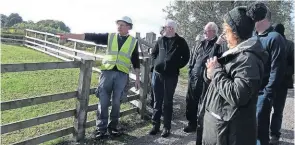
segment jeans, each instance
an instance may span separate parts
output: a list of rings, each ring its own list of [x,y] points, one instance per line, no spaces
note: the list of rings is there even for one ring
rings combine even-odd
[[[282,86],[278,92],[277,91],[277,95],[274,99],[272,107],[273,107],[274,111],[272,115],[270,130],[271,130],[271,136],[275,136],[279,138],[280,138],[281,133],[280,132],[281,126],[282,124],[283,112],[285,105],[286,98],[287,96],[288,88],[287,83],[286,85],[282,85]]]
[[[270,118],[271,108],[272,100],[273,99],[265,97],[263,94],[258,96],[257,105],[256,115],[257,119],[257,124],[258,134],[257,141],[257,145],[268,145],[269,143],[269,134]]]
[[[154,80],[155,76],[154,78],[154,75],[155,74],[153,70],[151,77],[151,90],[150,95],[151,99],[150,102],[150,106],[153,107],[154,103],[154,96],[153,87],[152,87],[155,81]]]
[[[169,131],[171,128],[171,124],[173,108],[173,98],[174,94],[177,84],[178,80],[178,76],[168,76],[162,75],[156,72],[155,73],[153,76],[154,83],[153,84],[154,98],[154,102],[152,120],[152,124],[157,128],[161,127],[160,126],[160,120],[162,113],[162,105],[164,101],[164,110],[163,108],[164,114],[164,128],[168,129]]]
[[[129,77],[128,79],[128,74],[118,71],[102,71],[100,78],[99,84],[96,91],[96,95],[99,99],[100,103],[99,102],[97,111],[96,128],[101,132],[106,132],[108,127],[109,128],[116,128],[118,124],[120,112],[120,102],[125,93],[125,88],[127,84]],[[108,125],[108,120],[109,114],[108,109],[111,97],[112,97],[112,107],[110,115],[110,121]]]

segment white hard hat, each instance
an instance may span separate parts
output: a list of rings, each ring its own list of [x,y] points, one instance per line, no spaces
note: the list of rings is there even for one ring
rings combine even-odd
[[[117,20],[116,22],[121,21],[123,21],[131,25],[133,25],[132,22],[131,18],[127,16],[123,16],[123,17]]]

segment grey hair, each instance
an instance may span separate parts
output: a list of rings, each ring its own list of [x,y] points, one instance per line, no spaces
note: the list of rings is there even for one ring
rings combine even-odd
[[[211,28],[215,30],[215,34],[217,35],[219,30],[217,24],[213,22],[208,22],[207,25]]]

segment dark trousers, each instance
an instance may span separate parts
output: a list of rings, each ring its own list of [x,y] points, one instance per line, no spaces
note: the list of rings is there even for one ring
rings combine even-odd
[[[287,96],[288,88],[287,83],[286,85],[282,85],[280,89],[277,93],[276,97],[274,99],[272,107],[273,107],[274,111],[272,115],[271,122],[270,130],[271,132],[271,136],[275,136],[279,138],[281,134],[280,131],[282,123],[283,113],[283,112],[285,105],[286,98]]]
[[[154,70],[151,74],[150,82],[151,86],[150,97],[150,105],[153,109],[154,102],[154,98],[153,85],[155,81],[154,80],[155,76],[154,78]]]
[[[162,75],[156,72],[155,72],[153,76],[154,78],[153,88],[154,94],[154,102],[152,119],[152,123],[155,127],[159,128],[160,126],[160,120],[162,113],[162,105],[164,101],[164,109],[163,107],[164,115],[164,128],[169,129],[171,129],[171,124],[173,109],[173,98],[177,84],[178,80],[178,76],[168,76]]]
[[[188,89],[186,97],[186,117],[190,126],[196,127],[197,123],[198,107],[201,102],[200,100],[202,100],[201,97],[204,96],[205,91],[206,91],[204,87],[204,81],[202,77],[200,75],[199,77],[193,76],[190,75],[188,86]]]
[[[270,118],[272,99],[265,97],[263,94],[258,96],[257,105],[256,115],[257,119],[257,124],[258,134],[257,141],[257,145],[269,145],[269,132],[270,122]]]

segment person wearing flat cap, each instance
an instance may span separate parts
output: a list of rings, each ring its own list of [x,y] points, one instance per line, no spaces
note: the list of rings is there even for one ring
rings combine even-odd
[[[204,76],[205,81],[211,81],[204,98],[203,107],[205,113],[203,120],[203,136],[202,145],[256,145],[256,102],[264,71],[264,65],[268,58],[268,53],[264,50],[258,37],[252,37],[252,33],[254,29],[255,22],[251,17],[247,15],[247,9],[243,6],[239,6],[226,13],[224,17],[223,32],[223,36],[229,49],[222,54],[219,58],[214,57],[207,60]]]
[[[256,118],[257,116],[257,129],[258,133],[257,138],[257,145],[269,145],[270,141],[269,135],[270,119],[271,109],[274,99],[277,97],[282,85],[286,68],[286,52],[285,41],[283,37],[278,32],[274,31],[274,29],[271,25],[271,13],[268,7],[264,3],[260,2],[255,2],[248,6],[248,15],[251,15],[255,21],[255,28],[256,32],[255,35],[259,37],[264,49],[268,52],[269,58],[265,66],[265,70],[261,87],[260,88],[257,103]]]

